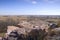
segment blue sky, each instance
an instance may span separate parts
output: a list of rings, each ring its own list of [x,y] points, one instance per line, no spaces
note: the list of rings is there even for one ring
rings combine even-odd
[[[0,0],[0,15],[60,15],[60,0]]]

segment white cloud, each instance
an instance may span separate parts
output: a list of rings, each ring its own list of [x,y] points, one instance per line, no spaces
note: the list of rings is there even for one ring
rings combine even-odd
[[[42,0],[48,3],[54,3],[60,1],[58,0]]]
[[[37,4],[37,1],[32,1],[32,4]]]
[[[52,3],[59,2],[60,0],[42,0],[48,3]]]
[[[36,4],[37,4],[37,0],[23,0],[29,3]]]

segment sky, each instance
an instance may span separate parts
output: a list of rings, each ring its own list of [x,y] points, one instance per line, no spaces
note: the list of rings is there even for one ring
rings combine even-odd
[[[60,15],[60,0],[0,0],[0,15]]]

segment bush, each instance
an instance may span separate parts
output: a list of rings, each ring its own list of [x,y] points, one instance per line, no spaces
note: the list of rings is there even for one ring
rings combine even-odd
[[[18,24],[18,20],[16,21],[15,21],[12,19],[8,18],[6,21],[0,20],[0,33],[5,32],[7,32],[7,26],[12,26],[13,25],[14,26]]]
[[[31,31],[28,36],[28,40],[44,40],[45,36],[46,36],[46,32],[45,31],[40,29],[40,30],[35,29]]]

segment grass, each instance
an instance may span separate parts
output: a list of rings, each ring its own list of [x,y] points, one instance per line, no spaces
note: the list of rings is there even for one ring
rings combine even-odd
[[[0,33],[0,37],[4,37],[4,34],[6,33]]]

